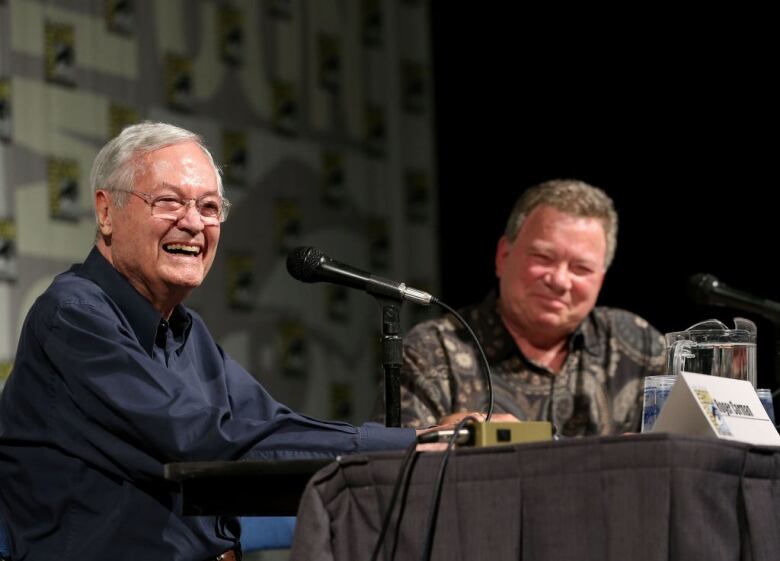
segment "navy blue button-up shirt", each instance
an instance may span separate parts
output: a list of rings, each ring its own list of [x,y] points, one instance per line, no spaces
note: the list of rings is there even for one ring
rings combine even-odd
[[[251,375],[220,349],[197,314],[179,305],[167,322],[95,248],[84,263],[58,276],[31,309],[23,328],[13,370],[0,400],[0,513],[10,528],[15,556],[33,561],[58,559],[101,560],[168,560],[201,561],[233,547],[238,538],[235,526],[215,517],[183,517],[178,508],[178,499],[162,478],[164,463],[184,461],[333,457],[338,454],[405,448],[414,440],[414,430],[321,421],[297,414],[273,399]]]

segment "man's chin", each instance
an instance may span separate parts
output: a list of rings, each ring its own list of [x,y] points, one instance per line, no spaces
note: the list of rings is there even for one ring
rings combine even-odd
[[[202,274],[191,274],[187,275],[172,275],[165,279],[166,284],[168,285],[169,289],[173,290],[190,291],[198,287],[202,284],[204,277]]]
[[[571,318],[562,316],[559,314],[549,313],[543,313],[538,315],[535,322],[538,328],[559,331],[563,330],[572,331],[577,325],[572,326]]]
[[[200,286],[203,281],[203,277],[197,277],[199,278],[183,279],[176,283],[179,287],[183,289],[187,289],[191,290]]]

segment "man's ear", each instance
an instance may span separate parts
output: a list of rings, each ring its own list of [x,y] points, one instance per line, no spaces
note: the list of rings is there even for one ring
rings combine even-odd
[[[97,219],[99,232],[102,237],[110,237],[113,231],[111,205],[110,197],[106,191],[99,189],[95,193],[95,208]]]
[[[511,243],[504,234],[498,241],[495,259],[495,269],[496,277],[500,278],[502,276],[505,260],[511,248]]]

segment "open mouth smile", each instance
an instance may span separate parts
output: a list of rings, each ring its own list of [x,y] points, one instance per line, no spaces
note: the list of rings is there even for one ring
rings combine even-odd
[[[202,249],[200,246],[180,243],[169,243],[163,245],[163,250],[170,254],[196,257],[201,254]]]

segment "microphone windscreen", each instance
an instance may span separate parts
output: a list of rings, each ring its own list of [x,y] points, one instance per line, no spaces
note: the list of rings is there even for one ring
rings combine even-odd
[[[688,292],[691,299],[698,304],[709,304],[712,293],[715,288],[719,283],[718,279],[714,275],[703,273],[698,273],[691,276],[688,281]]]
[[[317,280],[317,272],[321,259],[325,255],[314,247],[297,247],[288,254],[286,263],[289,274],[294,278],[303,282],[315,282]]]

